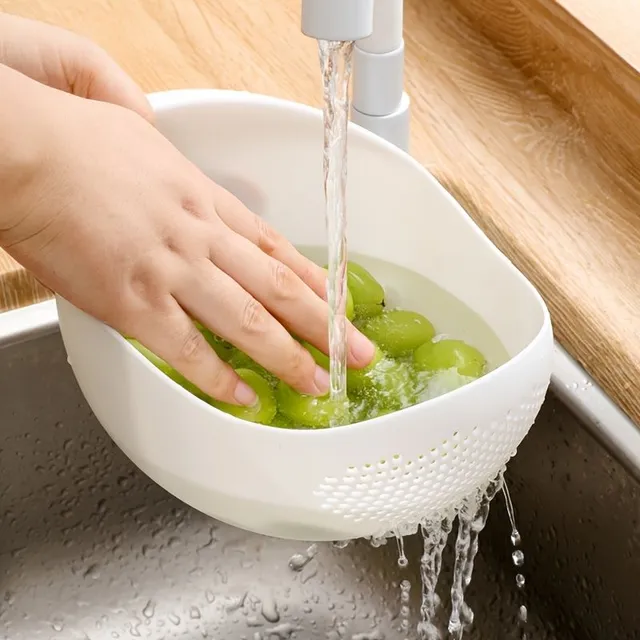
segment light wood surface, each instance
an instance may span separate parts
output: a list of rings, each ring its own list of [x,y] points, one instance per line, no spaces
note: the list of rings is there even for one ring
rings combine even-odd
[[[575,356],[630,416],[640,425],[640,313],[640,143],[640,79],[629,63],[637,49],[632,41],[623,61],[586,29],[581,29],[566,10],[571,0],[406,0],[407,88],[413,101],[412,151],[464,205],[492,239],[540,289],[550,307],[558,340]],[[188,87],[242,88],[319,105],[320,93],[316,45],[299,33],[299,0],[0,0],[0,8],[72,28],[99,41],[146,90]],[[31,301],[43,295],[43,290],[0,255],[0,267],[6,274],[0,282],[0,309]]]

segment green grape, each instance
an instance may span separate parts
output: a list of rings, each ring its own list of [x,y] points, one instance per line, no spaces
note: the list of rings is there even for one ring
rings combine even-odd
[[[368,304],[376,304],[381,305],[384,301],[384,290],[381,284],[362,266],[354,262],[349,261],[347,264],[347,284],[353,296],[354,303],[357,305]]]
[[[480,351],[460,340],[441,340],[437,342],[427,342],[414,351],[413,362],[416,370],[432,372],[455,368],[460,375],[478,378],[483,375],[486,367],[486,360]]]
[[[398,310],[386,310],[381,314],[369,319],[361,325],[361,331],[371,340],[380,346],[382,350],[392,357],[398,357],[410,353],[424,343],[432,339],[435,332],[431,323],[421,314],[412,311],[396,309]]]
[[[287,429],[291,429],[295,428],[293,424],[290,419],[285,416],[281,413],[277,413],[273,419],[269,424],[269,426]]]
[[[382,360],[383,354],[378,346],[374,344],[375,348],[374,356],[371,363],[362,369],[347,369],[347,387],[349,392],[355,392],[361,390],[371,383],[373,373],[378,365]]]
[[[373,386],[371,393],[375,394],[376,405],[375,416],[402,409],[417,403],[418,399],[416,382],[413,370],[408,363],[385,358],[378,365],[371,374],[371,378]]]
[[[248,369],[253,371],[265,379],[271,384],[275,384],[277,380],[275,376],[241,350],[234,348],[232,355],[228,358],[228,364],[234,369]]]
[[[354,300],[351,292],[348,286],[347,287],[346,299],[345,306],[345,317],[351,322],[355,317],[355,309]],[[326,267],[322,267],[327,271],[329,267],[325,266]]]
[[[341,422],[345,408],[332,401],[329,395],[318,397],[299,393],[280,380],[276,388],[276,396],[280,412],[293,423],[294,427],[302,427],[323,428],[331,426],[333,420]]]
[[[329,371],[330,365],[330,360],[328,355],[327,355],[310,343],[306,341],[302,341],[301,344],[312,356],[316,364],[327,371]]]
[[[371,363],[362,369],[347,369],[347,387],[348,391],[356,391],[364,388],[367,384],[371,371],[383,357],[383,352],[375,345],[374,357]],[[330,367],[330,360],[328,356],[314,346],[307,342],[303,342],[302,346],[308,350],[318,365],[328,371]]]
[[[197,397],[207,402],[211,400],[209,396],[203,392],[195,385],[189,381],[181,374],[162,359],[145,347],[135,339],[129,339],[129,342],[148,360],[163,373],[186,390]]]
[[[228,362],[235,350],[235,347],[215,334],[203,325],[197,321],[193,321],[195,325],[207,342],[214,350],[216,353],[223,361]]]
[[[210,404],[216,408],[226,413],[246,421],[268,425],[275,417],[277,410],[277,405],[274,392],[271,386],[264,378],[254,371],[249,369],[237,369],[236,374],[253,389],[256,393],[258,400],[256,404],[252,406],[240,406],[226,403],[211,399]]]
[[[371,303],[365,303],[361,304],[356,304],[354,310],[356,320],[362,320],[370,318],[381,314],[384,308],[383,304]]]

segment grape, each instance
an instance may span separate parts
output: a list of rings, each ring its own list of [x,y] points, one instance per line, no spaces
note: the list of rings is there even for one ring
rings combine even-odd
[[[350,321],[355,318],[354,301],[352,294],[348,286],[347,285],[345,308],[345,317]],[[326,272],[329,267],[325,266],[324,268]]]
[[[295,428],[293,424],[290,419],[278,412],[270,423],[269,426],[287,429]]]
[[[351,261],[347,263],[347,284],[353,296],[353,300],[356,305],[367,304],[376,304],[381,305],[384,301],[384,290],[382,286],[365,268],[358,264]]]
[[[235,350],[235,347],[215,334],[200,323],[194,320],[195,325],[207,342],[214,350],[216,353],[223,361],[228,362]]]
[[[370,364],[361,369],[347,369],[347,385],[348,391],[358,391],[366,387],[371,381],[371,377],[376,367],[381,361],[383,357],[383,353],[377,345],[374,345],[375,347],[374,357]]]
[[[362,304],[356,304],[354,309],[355,317],[358,320],[365,319],[379,315],[382,313],[384,307],[383,304],[371,303],[364,303]]]
[[[327,355],[310,343],[306,341],[302,341],[301,344],[312,356],[316,364],[327,371],[329,371],[330,365],[330,360],[328,355]]]
[[[347,387],[349,391],[356,391],[366,386],[369,375],[371,371],[381,359],[383,355],[379,348],[375,346],[374,358],[370,364],[361,369],[347,369]],[[318,365],[328,371],[330,367],[330,360],[328,356],[314,346],[307,342],[303,342],[302,346],[308,350]]]
[[[418,399],[416,383],[411,366],[407,363],[386,358],[379,362],[370,375],[373,388],[370,393],[374,392],[377,405],[375,415],[379,415],[399,410],[417,403]]]
[[[421,314],[412,311],[396,310],[385,311],[381,314],[369,319],[361,325],[361,331],[371,340],[380,346],[382,350],[392,357],[398,357],[411,352],[424,343],[430,341],[433,337],[435,332],[431,323]]]
[[[245,353],[237,348],[233,348],[233,352],[228,361],[229,365],[234,369],[248,369],[254,371],[263,378],[267,380],[273,386],[278,379],[271,373]]]
[[[460,340],[451,340],[447,339],[436,342],[428,342],[419,347],[414,353],[413,360],[415,368],[420,371],[427,371],[432,372],[455,368],[460,375],[478,378],[483,375],[486,365],[486,360],[480,351]]]
[[[321,397],[316,397],[299,393],[280,380],[276,388],[276,396],[280,412],[293,423],[294,427],[305,426],[315,428],[323,428],[331,426],[334,420],[341,421],[344,408],[332,400],[328,394]]]
[[[235,417],[251,422],[259,423],[267,425],[271,423],[275,416],[277,411],[277,405],[274,392],[269,383],[264,378],[254,371],[249,369],[237,369],[236,374],[255,391],[258,398],[257,403],[252,406],[240,406],[226,403],[211,399],[210,404],[216,408]]]

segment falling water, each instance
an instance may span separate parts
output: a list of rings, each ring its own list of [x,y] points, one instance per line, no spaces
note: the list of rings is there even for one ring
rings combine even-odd
[[[441,640],[441,635],[435,623],[436,610],[440,602],[436,590],[442,564],[442,555],[453,525],[453,516],[446,516],[440,519],[426,521],[420,526],[423,539],[423,552],[420,562],[420,571],[422,584],[421,605],[420,613],[421,618],[417,628],[419,640]]]
[[[420,621],[417,627],[418,640],[443,640],[443,636],[437,625],[436,616],[440,601],[436,591],[442,565],[443,552],[453,527],[454,519],[458,519],[458,530],[455,545],[455,560],[451,598],[451,613],[448,626],[449,637],[455,640],[462,640],[465,629],[473,622],[473,612],[464,599],[465,592],[471,581],[475,560],[479,547],[479,537],[487,522],[491,502],[503,486],[503,469],[495,479],[463,500],[459,507],[441,515],[423,521],[420,526],[423,542],[423,553],[420,561],[421,591]],[[405,634],[408,630],[410,582],[404,579],[400,585],[401,595],[401,629]],[[371,538],[370,543],[376,547],[386,543],[387,538],[395,537],[398,543],[399,565],[404,568],[408,564],[401,536],[392,531],[386,536]],[[521,608],[521,613],[526,619],[526,609]]]
[[[526,580],[520,568],[523,567],[525,558],[524,553],[520,548],[522,543],[521,536],[517,528],[515,516],[515,512],[507,484],[504,481],[502,489],[506,507],[511,526],[511,533],[510,537],[513,548],[512,555],[512,561],[516,569],[516,574],[515,578],[517,589],[523,593]],[[517,623],[521,640],[527,640],[528,636],[527,631],[527,627],[528,611],[526,605],[522,602],[519,606],[517,616]]]
[[[492,500],[503,485],[503,471],[486,488],[465,499],[458,513],[458,532],[455,547],[455,559],[453,581],[451,592],[452,610],[449,622],[449,632],[455,640],[462,640],[464,629],[473,622],[473,612],[469,606],[464,600],[464,593],[471,581],[475,557],[478,551],[479,535],[486,525]]]
[[[347,129],[349,114],[349,87],[353,42],[322,41],[318,44],[324,96],[324,151],[323,156],[324,186],[328,243],[328,265],[327,298],[329,306],[329,343],[331,396],[339,406],[344,406],[344,414],[337,418],[336,422],[342,421],[346,414],[347,403],[346,388],[347,353],[346,344],[346,319],[345,315],[347,287],[346,282],[347,248],[346,188],[347,176]]]

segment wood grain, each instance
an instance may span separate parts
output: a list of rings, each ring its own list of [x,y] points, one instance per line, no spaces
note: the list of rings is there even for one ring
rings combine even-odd
[[[558,0],[406,0],[407,88],[413,101],[412,151],[465,206],[492,239],[541,290],[551,310],[557,337],[630,416],[640,425],[640,395],[632,392],[640,379],[640,179],[636,133],[640,135],[640,79],[627,60],[618,57],[587,29],[581,30]],[[56,0],[0,0],[0,8],[72,28],[99,41],[146,90],[187,87],[220,87],[251,90],[319,105],[320,91],[315,43],[299,34],[299,0]],[[11,267],[0,288],[0,305],[22,304],[43,294],[28,278]]]

